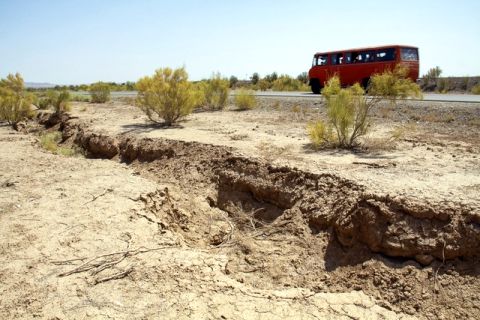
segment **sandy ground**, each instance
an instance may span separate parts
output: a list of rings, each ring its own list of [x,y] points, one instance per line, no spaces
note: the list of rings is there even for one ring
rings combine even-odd
[[[407,319],[405,315],[390,311],[377,305],[374,299],[359,291],[336,293],[317,293],[305,288],[264,289],[244,284],[227,275],[225,270],[228,260],[227,255],[189,247],[175,232],[160,231],[157,225],[144,218],[148,213],[136,200],[139,196],[165,187],[150,180],[142,178],[127,166],[113,161],[58,156],[39,149],[35,137],[15,132],[7,127],[0,127],[1,190],[0,203],[0,318],[5,319],[82,319],[86,318],[105,319],[283,319],[287,318],[310,319],[326,318],[341,319],[356,317],[374,319]],[[121,253],[97,260],[106,263],[124,259],[110,268],[101,269],[101,265],[89,270],[76,269],[94,257],[117,252]],[[104,279],[131,270],[125,278],[109,280]],[[72,270],[79,271],[62,277],[58,275]],[[132,254],[124,257],[125,252]]]
[[[41,149],[36,133],[22,134],[2,125],[0,129],[0,294],[0,317],[6,319],[29,318],[56,319],[154,319],[158,318],[181,319],[367,319],[448,318],[473,319],[480,317],[480,265],[475,257],[444,261],[438,260],[425,267],[409,259],[399,259],[372,252],[361,243],[347,249],[336,242],[334,230],[317,231],[293,211],[261,201],[261,197],[231,189],[209,170],[209,161],[216,161],[227,150],[190,146],[199,150],[198,160],[191,158],[177,146],[173,155],[156,161],[124,163],[117,161],[55,155]],[[75,103],[72,115],[92,130],[110,136],[119,135],[193,141],[231,148],[234,157],[257,158],[277,166],[288,165],[309,172],[332,175],[340,193],[350,188],[361,188],[339,179],[345,177],[367,188],[367,193],[412,199],[428,204],[465,209],[470,216],[478,215],[480,186],[479,133],[480,105],[402,104],[394,109],[387,105],[376,110],[374,130],[366,143],[368,150],[353,152],[311,150],[305,131],[305,122],[325,114],[320,105],[300,99],[262,99],[258,110],[246,112],[231,111],[194,113],[175,128],[166,129],[151,125],[139,111],[127,103],[116,101],[103,105]],[[221,179],[248,177],[253,173],[234,167],[222,169]],[[389,132],[400,126],[404,132],[399,140],[389,141]],[[264,209],[263,217],[244,213]],[[333,205],[341,198],[329,195]],[[472,222],[473,233],[478,223]]]

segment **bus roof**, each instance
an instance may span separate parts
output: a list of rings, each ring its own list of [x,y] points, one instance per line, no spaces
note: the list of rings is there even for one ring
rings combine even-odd
[[[353,51],[351,52],[357,51],[374,50],[390,48],[395,47],[411,48],[418,49],[418,47],[406,45],[402,45],[397,44],[393,45],[385,45],[373,47],[368,47],[356,48],[340,50],[329,51],[319,52],[315,53],[315,55],[335,53],[342,52],[346,52]]]

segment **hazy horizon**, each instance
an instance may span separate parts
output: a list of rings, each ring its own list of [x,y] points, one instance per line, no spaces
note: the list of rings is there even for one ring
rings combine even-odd
[[[135,81],[161,67],[178,67],[185,66],[192,80],[207,78],[215,71],[227,77],[234,75],[240,79],[247,79],[256,71],[262,76],[273,72],[295,76],[309,69],[314,52],[390,44],[405,44],[419,47],[421,75],[434,66],[441,66],[444,76],[480,76],[480,43],[474,40],[480,33],[480,19],[476,16],[480,9],[480,3],[471,1],[433,1],[418,3],[414,1],[392,2],[371,1],[365,2],[345,1],[341,3],[310,1],[254,1],[232,2],[206,1],[198,2],[185,0],[172,2],[140,1],[133,3],[125,1],[12,1],[0,0],[0,77],[17,72],[21,73],[25,81],[65,85],[90,83],[98,81],[118,82]]]

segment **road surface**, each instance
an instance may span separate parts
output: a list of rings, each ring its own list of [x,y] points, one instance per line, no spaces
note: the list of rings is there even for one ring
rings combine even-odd
[[[466,94],[447,94],[427,93],[423,93],[423,101],[432,101],[455,102],[480,103],[480,95]],[[256,95],[262,97],[291,97],[304,98],[319,99],[322,97],[320,95],[316,95],[309,92],[280,92],[267,91],[263,92],[256,92]],[[135,97],[137,93],[136,91],[118,91],[114,92],[111,92],[112,97]],[[88,92],[76,92],[75,94],[88,95]],[[235,90],[230,94],[235,96]]]

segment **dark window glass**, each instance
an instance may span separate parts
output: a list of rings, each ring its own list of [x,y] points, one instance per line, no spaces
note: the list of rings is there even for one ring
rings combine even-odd
[[[362,62],[373,62],[375,60],[374,57],[374,52],[372,51],[365,51],[360,53],[361,57],[362,55]]]
[[[350,64],[348,63],[352,63],[352,53],[350,52],[346,53],[345,52],[344,58],[345,56],[345,63]]]
[[[344,62],[344,58],[342,53],[337,53],[339,54],[332,54],[330,55],[331,63],[332,65],[336,65],[343,64]]]
[[[381,49],[376,51],[375,56],[375,60],[378,61],[391,61],[395,60],[395,48],[388,48],[386,49]]]
[[[361,53],[357,52],[352,52],[352,59],[353,63],[360,63],[364,62],[364,58]]]
[[[418,50],[415,48],[401,48],[401,59],[405,61],[418,61]]]

